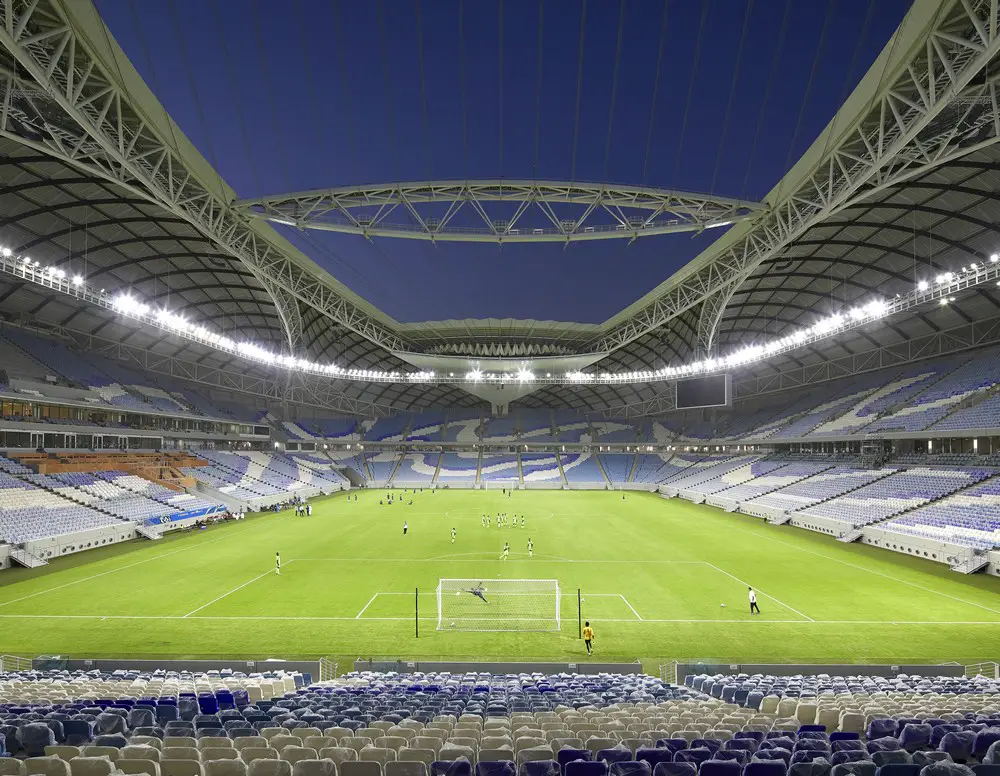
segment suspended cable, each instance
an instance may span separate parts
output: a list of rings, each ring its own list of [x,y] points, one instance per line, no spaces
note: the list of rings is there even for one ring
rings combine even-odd
[[[608,181],[608,172],[610,157],[618,80],[619,69],[622,50],[624,22],[625,22],[626,0],[621,0],[615,61],[612,86],[604,161],[604,172],[603,179]]]
[[[386,43],[384,20],[384,0],[378,0],[378,26],[384,85],[386,94],[386,100],[388,116],[388,126],[390,134],[390,144],[392,152],[392,166],[394,179],[399,180],[398,167],[398,156],[395,126],[395,117]]]
[[[536,90],[536,115],[534,139],[533,177],[537,180],[540,140],[540,116],[543,74],[543,62],[544,0],[539,0],[538,37]]]
[[[464,27],[464,0],[459,0],[459,18],[458,22],[459,32],[460,85],[460,93],[462,113],[463,158],[464,174],[467,179],[469,176],[468,126],[466,102],[466,79],[465,56]]]
[[[423,34],[420,0],[415,0],[419,71],[422,111],[422,119],[425,165],[425,176],[427,180],[431,181],[428,117],[424,57]]]
[[[707,16],[708,0],[702,0],[702,10],[696,44],[695,55],[682,119],[681,130],[675,162],[673,176],[675,183],[679,172],[681,155],[682,154],[690,105],[694,90],[700,58],[704,28]]]
[[[579,41],[578,66],[578,78],[576,96],[576,100],[571,167],[571,180],[575,180],[575,175],[578,139],[580,109],[582,92],[582,81],[584,58],[584,50],[586,23],[587,0],[583,0],[581,18]]]
[[[746,188],[757,146],[767,106],[779,63],[780,57],[787,31],[792,0],[786,0],[784,14],[772,60],[755,131],[751,146],[750,152],[747,157],[747,165],[741,190],[740,199],[746,195]]]
[[[357,135],[354,124],[350,85],[347,70],[344,33],[340,10],[340,0],[333,0],[333,13],[337,53],[341,84],[341,93],[345,104],[343,112],[346,116],[349,140],[352,155],[354,162],[354,174],[355,180],[360,180],[360,168]]]
[[[667,27],[669,0],[664,0],[663,6],[658,54],[651,101],[649,126],[643,166],[642,183],[646,184],[655,122],[655,117],[662,62],[665,45]]]
[[[806,87],[801,103],[795,127],[786,156],[785,169],[790,169],[791,161],[804,116],[823,48],[830,21],[833,15],[833,10],[836,6],[836,0],[828,0],[826,13],[824,19]]]
[[[732,106],[737,84],[749,23],[750,16],[753,5],[753,0],[748,0],[745,11],[741,35],[726,107],[723,122],[722,131],[711,184],[709,191],[714,192],[727,136]]]

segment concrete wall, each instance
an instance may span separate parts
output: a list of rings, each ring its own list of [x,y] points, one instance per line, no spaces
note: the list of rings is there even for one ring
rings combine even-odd
[[[133,523],[123,523],[25,542],[25,548],[29,553],[46,560],[132,539],[138,538]]]
[[[4,569],[9,568],[11,563],[10,558],[10,552],[11,548],[10,545],[2,544],[4,545],[0,545],[0,569]]]

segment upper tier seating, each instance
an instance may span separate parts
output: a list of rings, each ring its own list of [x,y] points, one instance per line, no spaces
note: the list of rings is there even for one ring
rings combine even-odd
[[[655,484],[664,482],[684,471],[689,467],[703,460],[703,456],[692,454],[678,454],[664,457],[652,454],[641,454],[637,456],[632,482]]]
[[[828,518],[856,527],[864,526],[914,508],[974,484],[992,475],[991,471],[979,469],[956,469],[952,470],[921,468],[914,468],[898,472],[835,499],[806,508],[803,513],[812,516]]]
[[[378,419],[366,427],[363,433],[364,440],[379,441],[402,441],[407,437],[406,433],[414,417],[409,413],[400,413],[389,417]]]
[[[442,437],[442,429],[444,422],[444,413],[440,411],[427,411],[415,416],[411,425],[411,428],[407,438],[416,441],[441,441]]]

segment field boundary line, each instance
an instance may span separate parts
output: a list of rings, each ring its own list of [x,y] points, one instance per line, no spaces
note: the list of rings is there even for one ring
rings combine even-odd
[[[276,572],[270,569],[258,575],[212,600],[183,615],[185,619],[232,594],[266,576]]]
[[[643,619],[638,613],[625,596],[619,593],[618,595],[625,604],[635,615],[638,621],[643,621]]]
[[[355,619],[360,619],[364,613],[376,599],[381,593],[377,592],[372,595],[372,596],[362,609],[359,612],[355,617]]]
[[[480,563],[484,560],[492,560],[496,558],[495,553],[487,551],[472,553],[464,553],[417,558],[375,558],[353,557],[299,557],[294,560],[312,562],[367,562],[437,563],[441,560],[448,560],[455,563]],[[568,559],[557,556],[545,556],[536,552],[534,557],[548,563],[601,564],[660,564],[664,565],[677,564],[689,564],[712,565],[704,560],[663,560],[659,559],[639,560]],[[511,557],[528,557],[527,552],[510,552]],[[476,555],[482,557],[476,558],[461,559],[460,555]],[[494,562],[503,562],[498,559]]]
[[[815,622],[814,619],[785,603],[759,589],[754,588],[758,593],[774,602],[811,622]],[[706,562],[706,565],[742,584],[749,588],[753,587],[749,583],[728,572],[712,563]]]
[[[659,619],[609,618],[600,620],[605,623],[640,624],[702,624],[745,625],[840,626],[849,625],[882,625],[905,626],[915,625],[978,626],[1000,627],[1000,621],[934,621],[922,620],[900,621],[878,620],[810,620],[749,618],[743,619]],[[20,614],[0,614],[0,619],[75,620],[151,620],[180,621],[184,620],[253,621],[339,621],[348,622],[357,621],[357,616],[238,615],[203,615],[197,616],[177,615],[107,615],[85,614],[74,615]],[[414,617],[366,617],[361,620],[366,622],[385,621],[412,622]],[[437,616],[421,616],[420,621],[437,621]]]
[[[732,529],[754,536],[761,536],[775,542],[792,548],[804,553],[813,555],[893,581],[944,597],[954,601],[986,610],[1000,615],[1000,610],[981,604],[954,596],[947,593],[912,582],[828,555],[812,550],[803,548],[791,543],[760,533],[749,531],[744,528],[735,527]]]

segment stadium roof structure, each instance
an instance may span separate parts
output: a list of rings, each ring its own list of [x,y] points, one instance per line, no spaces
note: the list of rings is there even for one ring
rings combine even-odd
[[[1000,188],[1000,111],[997,94],[1000,25],[996,4],[983,0],[917,0],[864,78],[816,141],[760,203],[741,203],[721,237],[686,267],[606,322],[597,325],[503,319],[398,323],[336,280],[249,210],[176,126],[115,42],[90,2],[42,0],[0,5],[0,200],[4,221],[0,240],[20,254],[84,277],[91,288],[128,291],[232,336],[242,336],[322,362],[399,371],[436,365],[439,372],[482,364],[516,364],[539,372],[554,364],[606,372],[653,370],[776,337],[813,324],[819,317],[911,291],[920,282],[988,258],[1000,245],[997,193]],[[165,332],[127,322],[104,308],[6,272],[0,273],[0,312],[8,320],[58,331],[67,337],[135,359],[145,367],[236,390],[323,406],[339,412],[376,413],[443,405],[472,406],[483,401],[458,383],[373,383],[305,375],[257,366]],[[940,300],[736,370],[738,395],[894,364],[1000,340],[1000,290],[980,284]],[[541,385],[517,399],[522,405],[645,415],[673,408],[669,382],[610,385]],[[523,181],[537,204],[546,186]]]

